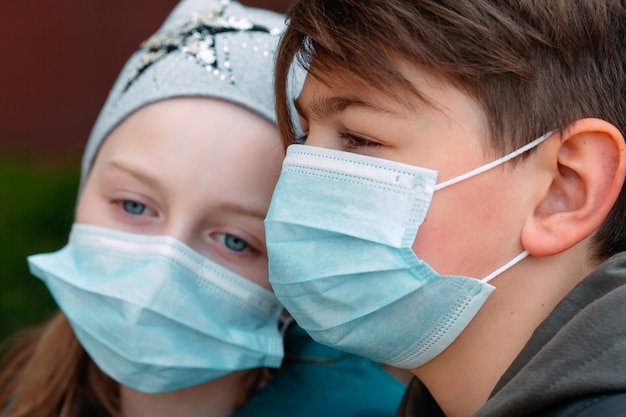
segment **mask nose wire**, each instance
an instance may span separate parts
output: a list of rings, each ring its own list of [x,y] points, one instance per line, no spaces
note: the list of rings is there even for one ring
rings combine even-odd
[[[437,191],[472,177],[480,174],[504,163],[535,147],[552,135],[555,131],[553,130],[543,135],[513,152],[503,157],[481,166],[463,174],[443,182],[435,185],[434,190]]]

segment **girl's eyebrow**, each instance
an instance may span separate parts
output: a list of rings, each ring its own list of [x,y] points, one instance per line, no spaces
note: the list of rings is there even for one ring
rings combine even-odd
[[[135,167],[131,164],[123,161],[117,160],[113,160],[106,163],[108,167],[122,171],[151,186],[156,188],[161,186],[161,182],[156,176],[152,175],[149,171],[145,170],[140,167],[139,168]]]
[[[155,176],[140,167],[134,167],[132,163],[128,163],[120,160],[107,161],[107,166],[113,169],[120,170],[142,182],[154,188],[159,189],[162,185],[161,181]],[[263,220],[266,215],[266,211],[255,207],[251,207],[232,201],[219,203],[216,207],[217,209],[225,212],[257,218]]]

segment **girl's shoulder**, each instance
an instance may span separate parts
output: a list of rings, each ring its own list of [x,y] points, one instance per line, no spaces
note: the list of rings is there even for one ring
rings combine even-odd
[[[379,365],[367,359],[346,353],[315,342],[299,326],[292,326],[285,335],[285,357],[282,367],[276,371],[271,380],[252,397],[233,417],[256,416],[261,415],[307,417],[312,416],[336,417],[379,416],[394,416],[403,394],[405,386]]]

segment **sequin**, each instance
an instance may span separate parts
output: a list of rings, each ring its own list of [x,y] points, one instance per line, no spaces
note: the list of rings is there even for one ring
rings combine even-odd
[[[229,46],[224,46],[223,51],[227,53],[224,62],[220,62],[215,47],[215,36],[230,33],[266,33],[277,37],[280,33],[280,28],[271,28],[252,22],[249,18],[232,16],[226,18],[222,15],[229,1],[223,1],[220,5],[212,7],[202,12],[194,13],[189,21],[176,30],[157,33],[141,44],[140,49],[145,51],[138,68],[129,79],[124,88],[124,93],[138,79],[141,74],[153,65],[171,53],[176,52],[182,53],[190,59],[222,79],[234,84],[236,78],[232,74],[228,77],[222,74],[222,70],[230,73],[234,70],[228,58]],[[240,47],[247,48],[247,43],[243,42]],[[258,52],[259,48],[254,46],[253,50]]]

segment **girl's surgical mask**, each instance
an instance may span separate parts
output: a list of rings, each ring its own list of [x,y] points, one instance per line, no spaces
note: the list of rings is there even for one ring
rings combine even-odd
[[[283,357],[283,338],[278,326],[282,307],[270,291],[218,265],[171,237],[133,234],[91,225],[74,224],[68,244],[58,252],[28,257],[31,272],[45,282],[57,303],[68,319],[80,343],[102,371],[123,385],[142,392],[157,393],[179,389],[216,379],[234,371],[262,367],[279,367]]]

